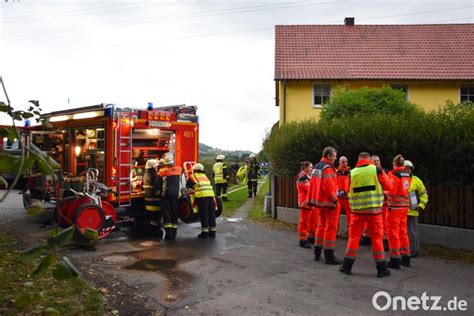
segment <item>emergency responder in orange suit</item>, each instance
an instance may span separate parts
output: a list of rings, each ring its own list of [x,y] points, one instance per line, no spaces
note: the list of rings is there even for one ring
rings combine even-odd
[[[383,169],[376,167],[370,159],[370,154],[366,152],[359,153],[358,161],[355,168],[350,173],[350,186],[348,195],[352,213],[349,235],[344,261],[339,271],[351,276],[352,267],[356,257],[363,228],[366,223],[372,240],[372,250],[377,269],[377,277],[382,277],[390,275],[385,259],[382,239],[383,235],[383,221],[382,208],[384,196],[383,191],[391,189],[391,182]]]
[[[307,248],[311,248],[311,244],[309,238],[311,238],[311,233],[312,231],[313,242],[314,244],[314,239],[315,229],[316,223],[314,217],[317,221],[317,217],[319,210],[315,208],[311,207],[307,205],[307,198],[309,186],[310,179],[310,175],[313,168],[312,162],[307,161],[301,162],[301,171],[297,177],[298,205],[300,209],[300,218],[298,226],[299,239],[299,243],[300,247]]]
[[[162,158],[165,166],[158,171],[158,185],[162,199],[161,200],[161,204],[163,215],[163,224],[166,233],[165,238],[167,240],[174,240],[177,234],[178,224],[178,201],[182,185],[181,182],[182,168],[178,166],[175,166],[174,158],[172,153],[165,153]]]
[[[383,212],[384,232],[383,240],[384,248],[385,251],[389,251],[388,241],[387,232],[387,220],[388,214],[387,191],[385,191],[384,194]],[[381,168],[388,174],[388,170],[382,167],[380,159],[381,158],[377,155],[372,155],[372,161],[375,163],[376,167]],[[365,234],[365,230],[363,236],[368,236],[368,232],[367,234]]]
[[[319,221],[316,233],[315,247],[314,249],[315,261],[319,261],[321,256],[322,249],[324,248],[324,256],[326,264],[341,264],[342,262],[335,257],[334,252],[340,211],[338,203],[337,192],[337,175],[334,167],[334,163],[337,158],[337,151],[332,147],[326,147],[323,151],[322,158],[314,167],[311,176],[308,194],[308,205],[319,208]]]
[[[387,199],[388,203],[388,208],[387,229],[390,252],[390,260],[387,266],[393,269],[400,269],[400,265],[410,267],[410,246],[407,228],[407,216],[409,204],[409,200],[408,196],[411,183],[411,176],[404,165],[404,159],[401,155],[397,155],[393,160],[393,169],[387,174],[392,182],[392,188],[388,193]]]
[[[348,165],[348,160],[345,156],[341,156],[339,160],[339,165],[337,169],[337,184],[339,203],[341,211],[345,211],[347,227],[347,232],[349,232],[349,228],[351,217],[351,212],[349,204],[348,196],[350,180],[349,179],[350,168]]]

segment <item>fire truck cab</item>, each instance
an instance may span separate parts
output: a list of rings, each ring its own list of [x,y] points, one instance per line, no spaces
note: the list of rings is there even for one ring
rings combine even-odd
[[[144,192],[142,184],[146,159],[159,159],[165,152],[173,152],[176,164],[182,166],[186,162],[198,161],[198,146],[199,126],[196,106],[182,105],[154,108],[150,104],[147,109],[136,109],[120,107],[114,104],[100,104],[92,106],[53,112],[41,116],[51,123],[52,127],[48,128],[43,127],[31,129],[26,135],[27,140],[37,146],[60,164],[63,172],[66,176],[65,181],[73,184],[80,175],[90,169],[99,169],[98,181],[112,189],[105,199],[117,208],[122,207],[138,211],[144,206]],[[35,187],[34,183],[38,182],[42,187],[41,174],[30,173],[30,187]],[[55,191],[54,198],[58,201],[65,196]],[[32,192],[30,198],[43,199]]]

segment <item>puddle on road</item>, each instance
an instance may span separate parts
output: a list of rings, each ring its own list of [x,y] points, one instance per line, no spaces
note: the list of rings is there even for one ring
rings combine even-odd
[[[243,218],[224,218],[223,220],[230,222],[238,222],[243,221]]]
[[[171,259],[144,259],[136,262],[124,268],[131,270],[147,271],[157,272],[161,274],[166,277],[169,281],[169,288],[174,291],[181,290],[186,288],[186,284],[194,280],[195,277],[191,274],[183,270],[179,269],[177,260]]]
[[[133,261],[134,259],[133,257],[121,254],[111,254],[113,255],[108,255],[100,256],[98,259],[103,262],[105,263],[114,265],[123,264]]]

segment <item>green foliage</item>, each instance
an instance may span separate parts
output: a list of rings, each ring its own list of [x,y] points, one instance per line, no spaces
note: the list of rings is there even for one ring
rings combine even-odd
[[[20,257],[25,262],[32,262],[41,256],[42,257],[40,262],[33,273],[33,276],[38,277],[44,276],[49,270],[54,269],[53,276],[59,280],[62,280],[68,277],[70,278],[77,277],[79,274],[70,262],[65,258],[58,258],[57,249],[71,241],[74,236],[75,230],[74,226],[71,226],[63,230],[55,229],[48,233],[48,238],[44,243],[21,252]],[[96,231],[91,231],[85,237],[92,242],[96,241],[98,235]]]
[[[321,112],[321,120],[327,120],[337,118],[351,117],[357,115],[363,115],[379,113],[384,114],[393,114],[411,112],[417,111],[417,107],[413,104],[406,101],[404,93],[388,86],[381,88],[375,88],[363,87],[359,89],[344,89],[336,90],[329,102],[325,104]]]
[[[274,173],[281,176],[294,176],[299,170],[299,162],[306,160],[314,162],[319,161],[323,148],[327,146],[334,146],[338,151],[338,156],[348,156],[351,167],[355,164],[358,154],[363,151],[379,155],[384,167],[391,169],[391,163],[394,156],[400,153],[407,159],[411,160],[415,166],[415,173],[427,183],[436,184],[446,183],[461,184],[471,184],[474,178],[474,109],[473,103],[466,103],[455,105],[450,103],[438,110],[426,113],[422,111],[410,111],[403,113],[389,115],[377,113],[371,115],[346,117],[338,119],[317,121],[311,120],[295,123],[290,123],[272,131],[264,141],[264,147],[271,161]]]
[[[2,260],[0,260],[0,314],[7,315],[105,315],[105,307],[99,291],[93,288],[80,278],[70,278],[65,282],[59,282],[48,272],[39,279],[33,278],[31,272],[31,264],[35,265],[39,262],[39,258],[29,262],[20,259],[20,255],[17,249],[19,246],[16,240],[10,235],[8,235],[4,232],[0,232],[0,252],[2,255]],[[61,266],[65,265],[68,260],[62,257],[61,261]]]
[[[252,206],[248,214],[248,219],[259,221],[265,221],[269,219],[269,215],[265,212],[264,205],[264,200],[266,196],[266,195],[269,191],[269,181],[267,177],[263,180],[265,181],[260,188]]]

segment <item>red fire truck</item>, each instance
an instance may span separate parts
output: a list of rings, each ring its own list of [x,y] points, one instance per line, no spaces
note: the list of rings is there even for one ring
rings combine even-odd
[[[81,190],[84,186],[84,176],[91,170],[98,170],[98,174],[93,174],[93,178],[110,189],[102,199],[107,205],[126,210],[128,215],[135,218],[144,214],[144,191],[142,186],[145,163],[148,158],[158,159],[166,152],[174,153],[176,164],[181,166],[198,161],[198,147],[199,125],[196,107],[182,105],[154,108],[150,104],[147,109],[124,108],[113,104],[102,104],[68,110],[58,111],[42,115],[52,124],[51,128],[40,127],[32,129],[25,135],[26,141],[34,144],[60,164],[62,170],[59,177],[48,177],[33,171],[29,174],[28,187],[24,193],[25,206],[35,200],[44,200],[54,202],[59,206],[66,196]],[[183,200],[180,207],[180,218],[186,222],[196,217],[188,200]]]

